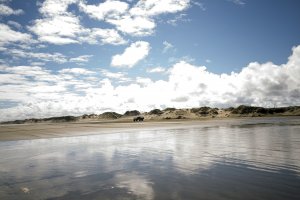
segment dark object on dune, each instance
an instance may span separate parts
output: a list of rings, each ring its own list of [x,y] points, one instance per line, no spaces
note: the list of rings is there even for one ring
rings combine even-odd
[[[154,115],[160,115],[164,113],[160,110],[158,109],[154,109],[150,111],[149,114]]]
[[[124,116],[136,116],[142,114],[140,112],[136,110],[131,110],[133,111],[126,111],[124,114]]]
[[[142,116],[137,116],[139,117],[134,117],[133,120],[135,122],[139,121],[143,121],[144,119],[144,117]]]

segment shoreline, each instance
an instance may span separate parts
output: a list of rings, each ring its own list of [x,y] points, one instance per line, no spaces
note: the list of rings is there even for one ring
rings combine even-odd
[[[150,120],[143,122],[134,122],[127,120],[119,121],[121,120],[88,121],[74,122],[50,123],[39,123],[17,124],[0,125],[0,141],[14,141],[23,140],[44,139],[51,138],[72,137],[94,135],[135,131],[161,130],[166,129],[177,129],[189,127],[202,127],[223,126],[244,124],[248,121],[251,122],[266,124],[266,120],[271,124],[272,120],[277,119],[277,121],[289,119],[295,119],[300,126],[300,116],[274,116],[272,117],[249,117],[227,118],[192,119],[170,120]]]

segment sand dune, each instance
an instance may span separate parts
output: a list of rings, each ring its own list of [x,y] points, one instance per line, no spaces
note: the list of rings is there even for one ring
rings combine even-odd
[[[92,121],[115,120],[118,122],[132,121],[133,117],[138,116],[144,116],[145,120],[152,120],[156,121],[165,120],[171,120],[188,119],[192,120],[212,118],[245,117],[255,117],[278,116],[300,116],[300,106],[296,106],[275,108],[269,108],[246,106],[242,105],[235,108],[231,107],[231,108],[224,109],[205,107],[193,108],[185,109],[167,108],[163,110],[155,109],[148,112],[142,112],[135,110],[130,111],[126,111],[123,115],[115,112],[107,112],[100,114],[87,114],[80,116],[64,116],[47,118],[37,119],[30,119],[20,120],[5,122],[1,122],[1,124],[17,124],[40,123],[47,123],[70,122],[87,122]]]

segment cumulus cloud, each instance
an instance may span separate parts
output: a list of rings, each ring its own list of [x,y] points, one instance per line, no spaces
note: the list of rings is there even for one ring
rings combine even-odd
[[[125,73],[121,72],[111,72],[107,70],[101,69],[103,70],[100,70],[102,74],[103,75],[108,78],[117,79],[121,79],[125,77]]]
[[[17,102],[14,106],[0,109],[1,113],[0,121],[32,117],[44,117],[66,115],[77,115],[87,113],[100,113],[106,111],[114,111],[122,113],[127,110],[136,109],[143,111],[147,111],[154,108],[176,107],[180,108],[187,107],[209,106],[225,107],[245,104],[259,106],[277,106],[300,105],[300,46],[293,47],[293,51],[286,64],[276,65],[270,62],[261,64],[256,62],[252,62],[240,71],[229,74],[216,74],[208,71],[206,67],[193,65],[185,61],[180,61],[169,68],[167,79],[153,81],[148,77],[138,77],[125,84],[118,84],[112,81],[123,77],[122,73],[115,73],[101,70],[101,74],[106,76],[92,82],[87,82],[85,77],[96,79],[95,73],[83,68],[63,69],[58,73],[40,67],[20,66],[0,66],[0,101],[6,101]]]
[[[107,18],[117,18],[121,15],[125,13],[128,9],[129,5],[125,2],[113,0],[109,1],[105,1],[96,5],[88,5],[81,1],[79,5],[82,11],[87,13],[87,14],[93,18],[100,20],[104,20]]]
[[[6,45],[12,43],[18,42],[23,43],[29,42],[31,39],[31,35],[24,33],[12,30],[8,25],[1,23],[0,24],[0,46]]]
[[[68,12],[68,7],[72,4],[78,4],[82,1],[74,0],[45,0],[39,10],[43,17],[43,18],[34,20],[33,25],[28,27],[31,32],[35,33],[38,37],[39,41],[51,43],[51,44],[62,45],[76,43],[81,43],[85,42],[91,44],[109,44],[118,45],[126,43],[126,42],[119,34],[116,30],[112,29],[91,28],[87,28],[82,25],[78,16],[76,16],[70,12]]]
[[[62,15],[66,14],[66,11],[69,5],[73,4],[78,2],[78,0],[47,0],[43,2],[42,5],[39,10],[41,14],[48,17],[52,17],[60,15]]]
[[[166,69],[162,67],[154,67],[156,68],[151,68],[147,69],[147,72],[150,73],[161,73],[166,71]]]
[[[70,58],[70,60],[68,61],[73,62],[79,63],[88,62],[89,60],[93,55],[80,55],[82,56],[74,57],[75,58]]]
[[[38,36],[39,41],[58,45],[62,45],[75,43],[104,44],[109,44],[116,45],[125,44],[126,42],[118,32],[133,36],[147,36],[153,34],[155,31],[157,16],[168,13],[176,13],[184,10],[188,8],[190,4],[190,0],[169,0],[161,1],[155,0],[139,1],[132,6],[125,2],[116,0],[108,0],[95,5],[89,4],[85,1],[79,0],[47,0],[40,4],[39,12],[42,14],[42,18],[34,20],[32,25],[27,28]],[[108,23],[114,26],[112,29],[95,28],[88,28],[83,26],[80,21],[80,17],[68,11],[69,6],[73,4],[78,6],[80,11],[85,13],[92,18],[98,20]]]
[[[166,0],[162,1],[156,0],[139,1],[134,5],[130,8],[128,3],[115,0],[101,2],[97,5],[89,5],[84,2],[82,2],[79,4],[82,11],[88,14],[92,18],[103,21],[107,22],[113,25],[120,31],[126,34],[133,36],[147,36],[153,34],[156,26],[156,17],[162,14],[171,13],[176,13],[184,10],[188,8],[190,4],[190,0]]]
[[[151,48],[149,43],[144,41],[140,41],[133,43],[128,47],[125,50],[122,54],[118,54],[113,56],[112,58],[111,65],[115,67],[126,67],[130,68],[137,64],[138,62],[142,60],[149,54],[150,48]]]
[[[116,30],[112,29],[107,29],[93,28],[89,30],[88,31],[87,35],[81,36],[80,37],[80,41],[86,42],[90,44],[99,44],[97,43],[104,44],[119,45],[126,44],[127,42]]]
[[[138,1],[138,2],[130,11],[131,15],[148,16],[152,16],[159,15],[165,13],[174,13],[185,10],[185,9],[189,7],[190,0],[163,0],[165,1],[157,0],[148,0],[146,1]]]
[[[9,15],[20,15],[24,13],[25,12],[21,9],[18,9],[14,10],[10,7],[9,6],[4,4],[0,4],[0,15],[8,16]]]
[[[148,17],[139,16],[131,17],[133,16],[125,15],[127,16],[123,16],[119,19],[108,19],[107,21],[112,24],[115,25],[118,30],[127,34],[134,36],[147,36],[153,34],[156,25],[153,19],[147,18]]]
[[[8,24],[18,29],[21,29],[22,27],[22,25],[17,22],[9,20],[7,23]]]
[[[75,43],[79,43],[76,39],[77,34],[82,32],[84,31],[80,24],[79,19],[76,17],[72,15],[59,15],[54,17],[48,18],[39,19],[35,20],[33,27],[29,27],[30,30],[37,35],[38,35],[40,41],[47,42],[59,45],[66,44]]]

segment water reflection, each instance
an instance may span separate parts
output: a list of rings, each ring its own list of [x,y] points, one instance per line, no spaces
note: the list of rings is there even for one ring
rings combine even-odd
[[[187,129],[175,129],[156,131],[141,131],[66,138],[3,142],[0,143],[0,199],[162,199],[299,199],[300,177],[300,120],[292,121],[285,121],[283,127],[281,119],[273,119],[260,124],[256,121],[218,126],[194,127]]]

